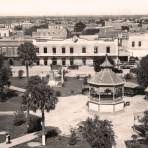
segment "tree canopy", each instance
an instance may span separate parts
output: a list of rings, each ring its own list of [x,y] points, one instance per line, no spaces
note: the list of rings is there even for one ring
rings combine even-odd
[[[111,148],[115,143],[115,139],[114,130],[113,132],[111,121],[105,120],[99,120],[99,118],[97,116],[93,119],[89,118],[85,121],[82,122],[79,128],[79,130],[82,134],[83,138],[87,140],[86,141],[90,144],[91,148]]]
[[[12,73],[11,74],[11,70],[9,66],[4,64],[4,58],[1,54],[0,56],[0,92],[2,93],[5,86],[7,86],[7,88],[10,84],[10,80],[9,79]]]
[[[148,87],[148,55],[146,56],[141,59],[139,67],[137,69],[137,81],[141,86],[145,88]]]
[[[85,24],[80,21],[79,22],[75,24],[74,29],[75,32],[82,32],[83,30],[86,26]]]
[[[32,43],[28,42],[27,42],[23,44],[21,44],[18,48],[18,54],[21,59],[25,62],[26,69],[27,81],[29,78],[29,65],[33,64],[36,60],[37,58],[37,54],[36,56],[37,51],[37,47],[36,49],[35,47]]]
[[[25,43],[20,45],[18,48],[18,53],[19,57],[25,61],[26,63],[26,61],[30,63],[28,64],[31,64],[36,61],[36,56],[37,50],[33,44],[29,42],[25,42]]]
[[[94,57],[94,69],[97,73],[98,72],[101,70],[100,65],[104,62],[105,58],[106,57]],[[110,57],[108,57],[108,59],[112,65],[115,65],[114,60]]]

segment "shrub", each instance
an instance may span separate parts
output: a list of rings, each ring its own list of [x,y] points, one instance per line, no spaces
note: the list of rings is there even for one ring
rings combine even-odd
[[[24,72],[23,70],[19,70],[18,73],[19,80],[20,79],[22,79]]]
[[[28,126],[27,132],[30,133],[34,132],[39,131],[42,129],[41,122],[41,118],[36,116],[30,116],[29,121],[29,128]]]
[[[117,68],[113,68],[112,70],[116,73],[123,73],[123,71],[122,70]]]
[[[129,73],[128,73],[124,76],[126,80],[131,79],[132,79],[132,75]]]
[[[15,126],[19,126],[26,122],[26,118],[24,112],[21,110],[19,110],[14,113],[14,118],[13,123]]]
[[[58,132],[55,128],[51,128],[51,129],[47,131],[46,136],[46,138],[49,138],[58,136]]]
[[[72,96],[74,94],[74,90],[72,90],[70,92]]]
[[[75,145],[77,142],[77,135],[75,129],[71,129],[70,131],[71,133],[69,141],[69,145]]]
[[[6,100],[6,96],[4,92],[1,92],[0,95],[0,102],[5,102]]]
[[[84,77],[83,84],[86,85],[88,84],[87,79],[87,77]]]
[[[60,91],[56,91],[55,95],[58,97],[62,96],[61,95],[61,92]]]

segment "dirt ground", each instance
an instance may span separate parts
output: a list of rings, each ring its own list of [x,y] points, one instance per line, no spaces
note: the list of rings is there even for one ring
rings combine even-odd
[[[77,127],[78,124],[82,121],[86,120],[87,117],[92,117],[95,115],[93,114],[88,112],[86,104],[88,100],[88,96],[79,95],[75,95],[77,96],[64,97],[60,97],[56,109],[48,113],[46,113],[46,126],[52,126],[57,127],[61,130],[63,135],[68,135],[71,127]],[[124,141],[128,139],[131,139],[131,135],[134,133],[132,127],[134,123],[134,115],[137,113],[143,112],[148,109],[148,101],[144,100],[144,96],[140,95],[142,96],[128,97],[124,97],[125,102],[126,101],[130,101],[130,106],[125,107],[124,110],[116,113],[98,113],[100,119],[107,119],[112,121],[114,130],[115,132],[117,144],[117,148],[124,148]],[[40,115],[40,114],[39,110],[36,114]]]

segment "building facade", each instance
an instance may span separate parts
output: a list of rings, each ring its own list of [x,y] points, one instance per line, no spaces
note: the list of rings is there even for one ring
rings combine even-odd
[[[129,51],[131,56],[140,57],[144,56],[148,54],[148,33],[130,33],[129,35],[129,39],[127,41],[127,48]]]
[[[103,56],[104,56],[107,54],[112,57],[113,57],[114,60],[117,60],[118,52],[118,41],[117,39],[112,41],[92,40],[88,40],[76,37],[75,35],[73,38],[62,40],[34,40],[33,43],[38,49],[38,60],[37,64],[40,65],[51,65],[49,64],[56,65],[61,65],[65,66],[70,65],[88,65],[92,66],[94,57]]]

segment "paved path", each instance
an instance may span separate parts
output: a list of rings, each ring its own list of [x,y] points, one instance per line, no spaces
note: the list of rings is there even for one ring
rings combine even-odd
[[[15,139],[12,139],[10,144],[6,144],[4,141],[4,143],[0,143],[0,148],[8,148],[19,145],[20,144],[25,143],[34,139],[40,136],[42,134],[39,132],[35,132],[33,133],[24,135],[24,136],[19,137]]]
[[[25,92],[27,90],[19,87],[11,86],[8,88],[14,90],[21,92]]]
[[[0,111],[0,115],[14,115],[15,111]]]

